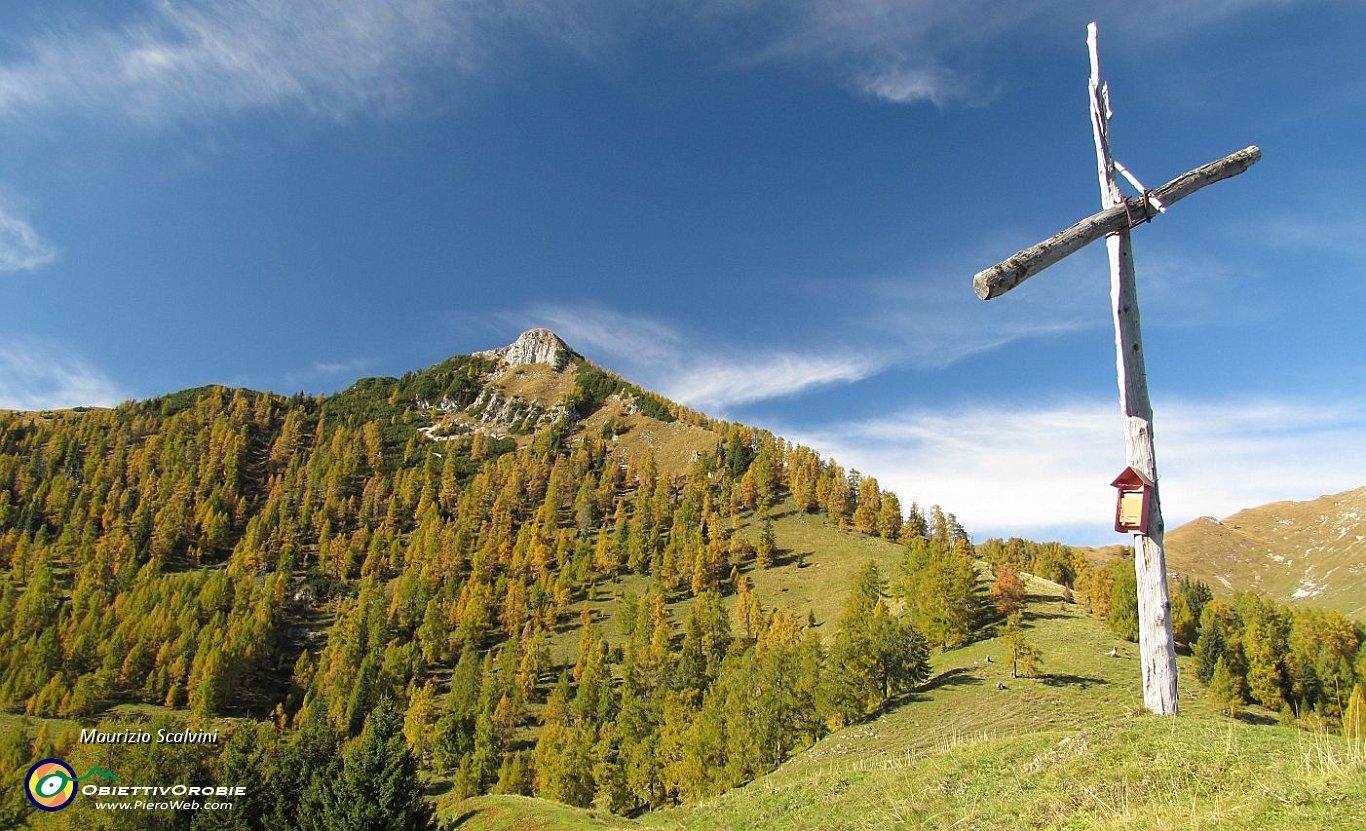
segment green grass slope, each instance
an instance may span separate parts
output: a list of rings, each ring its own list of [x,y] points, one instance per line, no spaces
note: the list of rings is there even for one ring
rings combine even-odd
[[[442,828],[478,829],[484,831],[574,831],[593,829],[637,829],[641,827],[639,823],[605,812],[575,808],[544,800],[515,795],[475,797],[461,802],[442,820]]]
[[[879,538],[842,531],[824,515],[801,513],[787,500],[772,509],[777,550],[774,567],[758,570],[750,559],[741,570],[748,577],[765,608],[780,608],[804,619],[808,612],[814,615],[821,633],[830,635],[858,569],[872,559],[885,579],[897,580],[905,547]],[[624,642],[616,615],[619,599],[625,592],[640,596],[651,587],[651,579],[643,575],[625,574],[596,586],[586,605],[609,643],[618,645]],[[577,658],[579,628],[570,626],[554,634],[550,642],[552,656],[558,664],[572,666]],[[693,599],[684,597],[668,604],[674,623],[685,620]],[[751,543],[757,543],[761,532],[752,514],[740,531]],[[729,609],[734,610],[735,597],[730,593],[724,601]]]
[[[771,774],[718,798],[626,820],[522,797],[487,797],[441,806],[445,827],[480,831],[500,829],[563,831],[597,828],[692,829],[1052,829],[1243,828],[1340,829],[1366,827],[1366,752],[1337,738],[1276,726],[1270,713],[1254,709],[1237,721],[1215,712],[1186,657],[1180,658],[1182,717],[1172,720],[1141,714],[1137,646],[1119,640],[1074,605],[1063,606],[1052,584],[1030,581],[1029,637],[1044,650],[1041,677],[1013,679],[1001,644],[990,637],[936,657],[932,681],[875,718],[833,734]]]

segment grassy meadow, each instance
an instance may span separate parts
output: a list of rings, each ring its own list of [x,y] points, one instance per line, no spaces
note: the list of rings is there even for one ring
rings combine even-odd
[[[1044,652],[1037,678],[1013,678],[1003,646],[988,629],[978,641],[934,656],[932,679],[876,716],[830,735],[767,776],[716,798],[627,819],[523,797],[488,796],[441,804],[442,827],[482,831],[569,831],[598,828],[734,831],[738,829],[1266,829],[1344,829],[1366,827],[1366,750],[1337,737],[1276,723],[1276,714],[1253,706],[1232,719],[1212,706],[1188,656],[1179,656],[1181,717],[1172,719],[1142,714],[1137,646],[1118,638],[1076,604],[1063,604],[1059,585],[1031,578],[1025,621],[1029,638]],[[843,587],[861,563],[875,558],[886,577],[896,578],[900,547],[841,534],[819,518],[782,513],[775,522],[783,555],[777,567],[752,575],[764,604],[814,612],[819,624],[834,618],[843,599]],[[816,551],[799,566],[795,553]]]

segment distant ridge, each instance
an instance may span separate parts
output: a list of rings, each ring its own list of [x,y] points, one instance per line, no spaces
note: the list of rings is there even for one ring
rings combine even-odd
[[[1304,501],[1279,501],[1241,511],[1221,520],[1206,516],[1193,520],[1166,535],[1168,566],[1176,572],[1206,581],[1217,593],[1251,589],[1281,600],[1335,608],[1359,620],[1366,620],[1366,487]]]

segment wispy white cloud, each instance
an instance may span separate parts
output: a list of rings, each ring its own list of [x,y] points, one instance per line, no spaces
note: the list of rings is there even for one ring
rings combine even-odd
[[[863,91],[877,98],[896,103],[904,104],[925,101],[941,106],[969,99],[974,92],[972,83],[961,74],[941,66],[930,65],[913,67],[891,66],[870,70],[858,79],[857,86]]]
[[[778,3],[749,0],[720,0],[708,6],[712,17],[736,27],[758,31],[757,41],[740,48],[746,62],[822,67],[857,93],[897,103],[979,103],[990,98],[995,87],[968,70],[958,67],[966,48],[982,43],[1037,12],[1029,3],[1003,5],[977,0],[941,4],[930,0],[848,0],[838,3],[804,0]],[[764,20],[763,27],[750,26],[756,19]]]
[[[942,369],[1018,341],[1056,336],[1083,330],[1110,327],[1107,275],[1103,249],[1090,250],[1068,258],[1025,286],[1004,297],[987,302],[977,299],[970,286],[973,270],[1014,253],[1010,243],[984,246],[985,253],[973,258],[958,257],[955,262],[917,268],[904,275],[860,281],[860,290],[851,294],[865,298],[849,315],[850,331],[863,331],[895,352],[897,363],[919,369]]]
[[[524,313],[502,317],[515,325],[543,325],[556,331],[571,347],[597,361],[605,363],[676,401],[720,414],[728,407],[797,394],[814,388],[855,382],[882,370],[888,363],[878,356],[819,352],[773,346],[747,347],[736,342],[718,346],[712,338],[694,338],[650,317],[626,315],[596,306],[539,307]]]
[[[510,325],[529,325],[528,320],[554,330],[573,348],[591,358],[596,355],[625,361],[634,367],[672,365],[687,347],[686,339],[674,328],[649,317],[627,315],[596,305],[541,305],[528,311],[502,315],[503,320]]]
[[[88,361],[65,346],[51,342],[27,338],[0,339],[0,408],[27,410],[35,410],[83,406],[113,406],[130,397],[117,383]]]
[[[1052,338],[1085,331],[1108,331],[1112,327],[1105,248],[1097,245],[1058,264],[1020,290],[986,303],[970,291],[971,268],[1012,252],[1012,241],[980,246],[991,251],[978,257],[955,255],[955,262],[924,265],[896,277],[845,277],[839,282],[849,290],[829,299],[826,311],[837,324],[842,343],[836,347],[804,336],[800,345],[754,344],[740,338],[692,337],[653,318],[621,314],[598,305],[546,306],[500,317],[505,326],[540,324],[558,331],[571,345],[593,358],[610,359],[615,367],[666,394],[694,406],[716,409],[780,397],[828,385],[854,383],[892,368],[942,371],[977,356],[1025,341]],[[1257,298],[1215,302],[1219,287],[1233,279],[1232,267],[1201,254],[1152,252],[1142,265],[1143,299],[1153,312],[1146,321],[1149,326],[1180,327],[1244,324],[1261,316]],[[828,285],[810,289],[827,295]]]
[[[744,355],[729,359],[704,358],[695,365],[684,367],[665,383],[663,391],[669,397],[700,408],[719,408],[792,395],[821,386],[859,381],[879,371],[883,366],[875,359],[852,356],[828,356],[780,352],[750,356]]]
[[[1152,0],[1141,4],[1113,0],[1098,4],[1091,0],[1075,0],[1069,3],[1047,3],[1043,4],[1053,7],[1058,18],[1074,20],[1099,18],[1114,25],[1131,44],[1142,46],[1158,41],[1189,36],[1207,27],[1224,24],[1277,8],[1310,5],[1304,0],[1210,0],[1193,4],[1185,0]]]
[[[291,387],[320,383],[325,386],[339,382],[349,383],[375,364],[375,359],[362,357],[347,360],[329,361],[315,361],[306,367],[286,372],[283,376],[283,382]],[[254,382],[248,379],[239,379],[240,385],[251,386]]]
[[[1112,531],[1113,493],[1108,484],[1125,463],[1123,436],[1117,404],[1104,401],[1079,401],[1041,406],[998,403],[954,410],[912,409],[883,419],[829,424],[813,431],[778,431],[833,456],[843,464],[873,475],[907,500],[941,504],[977,536],[1062,534],[1079,543],[1122,542]],[[1164,515],[1169,529],[1200,515],[1226,516],[1241,509],[1280,499],[1304,499],[1366,485],[1366,401],[1315,402],[1267,398],[1157,402],[1154,429]]]
[[[1178,242],[1158,247],[1145,246],[1136,257],[1136,276],[1143,313],[1143,328],[1228,328],[1252,325],[1263,322],[1277,312],[1272,301],[1261,292],[1248,289],[1268,277],[1266,263],[1234,251],[1220,250],[1217,255],[1206,247],[1193,247]]]
[[[196,0],[151,4],[143,15],[115,28],[52,32],[29,42],[18,56],[0,64],[0,116],[17,117],[36,112],[72,110],[88,114],[113,112],[140,123],[193,122],[254,109],[300,110],[322,118],[343,119],[361,111],[384,112],[408,105],[417,93],[417,75],[447,80],[470,75],[495,64],[511,32],[529,33],[583,50],[596,36],[586,6],[575,2],[525,3],[359,0]]]
[[[367,358],[360,358],[351,360],[330,362],[318,361],[313,363],[310,368],[311,374],[316,375],[333,376],[362,371],[374,364],[374,360]]]
[[[404,108],[439,89],[449,93],[455,80],[505,69],[528,42],[549,42],[583,57],[596,57],[645,36],[689,43],[705,60],[732,66],[778,63],[830,74],[858,94],[897,103],[976,104],[992,100],[1000,84],[984,67],[1009,38],[1033,37],[1041,31],[1078,26],[1096,12],[1115,20],[1129,40],[1187,32],[1259,7],[1290,0],[1233,0],[1197,4],[1168,0],[1135,5],[1026,0],[1008,4],[977,0],[946,3],[933,0],[716,0],[647,17],[633,9],[583,0],[461,0],[186,0],[152,3],[103,28],[51,28],[15,46],[0,66],[0,118],[55,111],[118,115],[145,124],[196,122],[256,109],[300,111],[331,120]]]
[[[972,272],[1012,255],[1026,239],[1021,234],[997,235],[988,241],[971,244],[945,262],[918,265],[897,276],[847,280],[859,288],[849,296],[863,298],[846,313],[848,332],[863,332],[868,339],[885,345],[894,352],[896,364],[924,370],[944,369],[979,355],[1025,341],[1050,338],[1086,331],[1112,330],[1109,266],[1104,245],[1098,242],[1064,259],[1002,297],[985,302],[978,299],[970,287]],[[1161,247],[1144,247],[1136,268],[1146,328],[1236,327],[1262,321],[1275,312],[1263,296],[1241,288],[1265,277],[1265,266],[1254,257],[1213,256],[1209,251],[1172,240]]]
[[[1246,239],[1259,245],[1274,249],[1293,250],[1306,250],[1333,255],[1358,262],[1366,260],[1366,242],[1360,230],[1366,225],[1366,214],[1356,205],[1324,205],[1300,210],[1295,215],[1272,213],[1252,222],[1246,230]]]
[[[27,220],[8,209],[4,203],[0,200],[0,272],[13,271],[31,271],[51,262],[56,256],[55,249],[39,235]]]
[[[852,288],[828,310],[842,321],[838,347],[803,336],[799,345],[772,342],[756,344],[737,337],[694,336],[651,317],[624,314],[596,305],[543,306],[499,316],[505,327],[540,325],[553,329],[575,349],[618,370],[676,400],[711,411],[791,395],[821,387],[858,382],[894,367],[937,371],[1015,342],[1110,326],[1103,251],[1088,263],[1079,257],[1056,267],[1049,280],[1035,290],[988,305],[977,299],[970,289],[968,272],[959,280],[944,279],[941,274],[918,273],[900,278],[846,278],[841,283]]]
[[[748,62],[776,62],[824,68],[860,94],[900,104],[931,103],[936,105],[989,103],[1001,86],[988,69],[991,51],[1019,51],[1022,43],[1065,32],[1076,38],[1087,21],[1099,18],[1133,49],[1182,36],[1264,8],[1291,5],[1297,0],[1226,0],[1194,4],[1180,0],[1153,0],[1143,4],[1073,0],[1021,0],[1007,4],[985,0],[841,0],[714,0],[705,7],[711,17],[744,31],[758,31],[756,43],[748,43]],[[751,25],[762,17],[764,26]]]

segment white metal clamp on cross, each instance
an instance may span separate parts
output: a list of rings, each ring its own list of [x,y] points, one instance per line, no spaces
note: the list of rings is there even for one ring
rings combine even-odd
[[[1147,201],[1159,213],[1165,213],[1166,208],[1157,197],[1150,192],[1130,171],[1117,160],[1113,160],[1113,164],[1116,171],[1120,173]]]
[[[1153,218],[1180,199],[1212,183],[1242,173],[1262,156],[1255,145],[1190,171],[1151,191],[1112,157],[1108,129],[1111,112],[1107,87],[1100,82],[1096,23],[1088,25],[1090,111],[1103,210],[975,275],[974,290],[984,300],[999,296],[1041,270],[1104,235],[1110,259],[1112,311],[1115,328],[1118,383],[1126,436],[1128,467],[1114,485],[1132,485],[1128,492],[1141,498],[1125,501],[1122,489],[1116,528],[1133,531],[1139,610],[1139,628],[1144,706],[1154,713],[1174,715],[1178,712],[1176,667],[1163,543],[1164,532],[1157,490],[1157,478],[1152,439],[1152,411],[1147,389],[1131,245],[1131,229]],[[1140,196],[1122,197],[1116,177],[1117,172],[1139,190]]]

